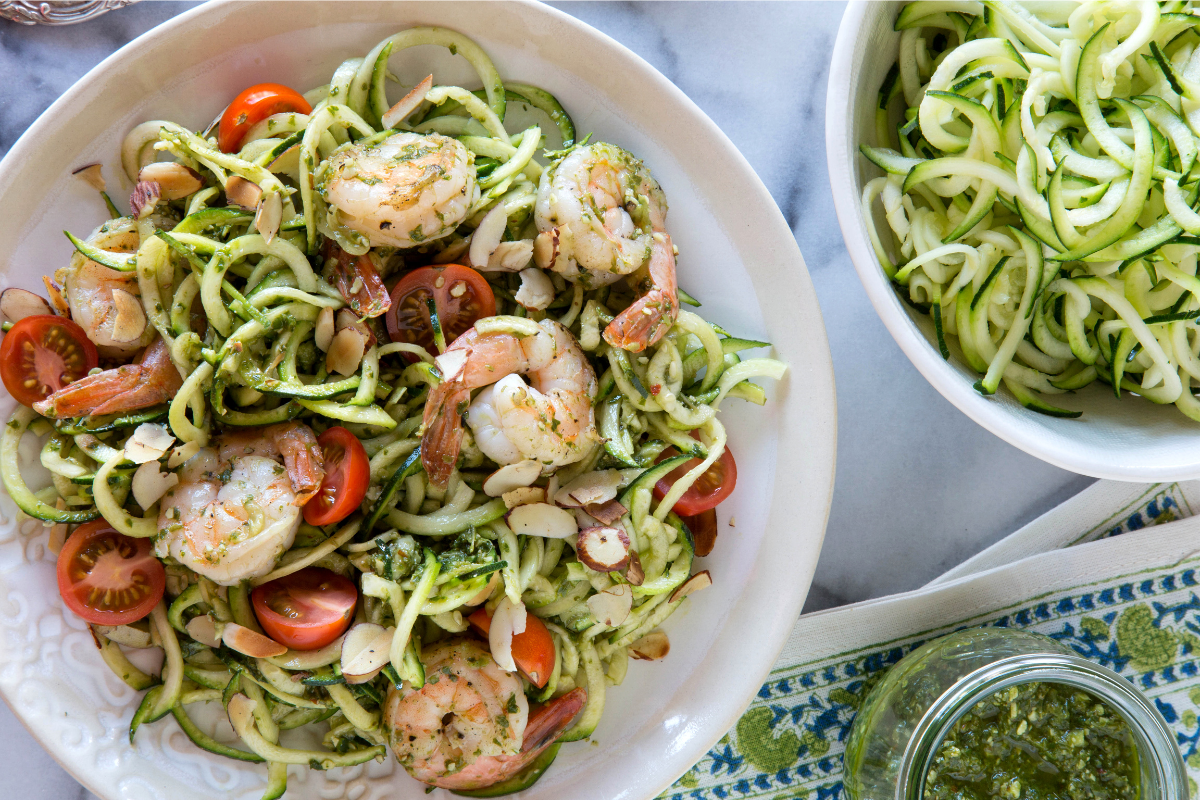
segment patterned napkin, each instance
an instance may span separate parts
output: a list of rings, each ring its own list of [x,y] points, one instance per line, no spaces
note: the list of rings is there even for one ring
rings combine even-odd
[[[770,800],[848,800],[841,778],[843,748],[860,701],[888,667],[925,641],[964,627],[989,625],[1027,628],[1058,639],[1084,657],[1117,671],[1149,695],[1174,731],[1188,764],[1192,797],[1196,797],[1200,773],[1200,515],[1200,481],[1148,485],[1101,481],[920,590],[800,617],[779,660],[742,719],[700,761],[661,796],[665,800],[722,800],[729,798],[766,798]]]

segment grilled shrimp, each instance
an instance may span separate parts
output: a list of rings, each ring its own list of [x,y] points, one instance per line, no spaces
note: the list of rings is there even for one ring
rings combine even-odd
[[[515,776],[563,734],[586,701],[586,693],[579,688],[530,712],[519,676],[502,670],[485,648],[469,639],[438,643],[421,654],[429,678],[422,689],[389,687],[382,718],[396,759],[413,777],[428,784],[453,790],[469,790],[487,787]]]
[[[60,273],[72,318],[80,325],[95,345],[101,356],[126,359],[147,346],[155,336],[155,329],[147,322],[141,303],[136,272],[122,272],[108,268],[75,251],[67,268]],[[128,216],[105,222],[88,237],[88,242],[104,250],[115,253],[134,253],[140,245],[135,221]]]
[[[58,418],[124,413],[168,402],[182,386],[182,379],[170,356],[167,345],[161,338],[157,338],[143,352],[138,363],[124,365],[87,376],[58,390],[33,406],[36,411],[44,416]]]
[[[301,521],[301,506],[318,491],[324,475],[322,452],[310,427],[292,422],[225,435],[212,447],[204,447],[181,467],[180,482],[161,499],[155,554],[160,558],[170,557],[221,585],[232,585],[270,572],[279,556],[291,546]]]
[[[321,181],[321,193],[337,223],[366,236],[370,245],[407,248],[448,235],[460,224],[479,193],[473,154],[457,140],[435,134],[398,133],[373,145],[345,147],[332,157]]]
[[[540,333],[522,339],[511,333],[480,334],[473,328],[458,337],[439,359],[439,365],[450,365],[443,372],[453,373],[431,390],[424,412],[425,431],[422,442],[422,460],[431,483],[444,487],[458,459],[462,439],[461,416],[473,389],[488,386],[468,408],[467,421],[482,452],[497,463],[508,464],[527,459],[539,460],[548,469],[583,459],[597,435],[592,402],[597,390],[596,375],[580,347],[566,328],[554,320],[543,320]],[[529,384],[519,377],[526,374]]]
[[[543,173],[535,207],[535,221],[540,232],[534,244],[535,263],[587,288],[606,285],[629,275],[641,297],[610,324],[603,334],[611,345],[635,352],[655,343],[673,324],[678,311],[674,248],[665,226],[667,205],[664,193],[642,161],[617,146],[601,142],[575,149],[552,168]]]

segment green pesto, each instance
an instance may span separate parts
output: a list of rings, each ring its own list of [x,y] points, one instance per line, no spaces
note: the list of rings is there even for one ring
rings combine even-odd
[[[1136,746],[1128,725],[1114,710],[1085,691],[1062,684],[1032,683],[1007,688],[987,697],[956,722],[936,753],[925,780],[924,800],[1133,800],[1138,797],[1139,769]]]

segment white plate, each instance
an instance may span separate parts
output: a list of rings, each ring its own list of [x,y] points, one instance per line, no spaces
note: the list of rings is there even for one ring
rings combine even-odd
[[[826,108],[827,156],[836,209],[849,253],[874,307],[897,343],[925,378],[954,405],[985,428],[1023,451],[1064,469],[1099,478],[1143,482],[1200,478],[1200,427],[1172,406],[1161,406],[1127,394],[1119,402],[1108,387],[1097,382],[1080,393],[1050,397],[1054,404],[1084,413],[1079,419],[1053,418],[1024,408],[1004,389],[986,398],[972,388],[979,377],[963,360],[954,337],[948,339],[952,359],[944,361],[937,349],[932,319],[904,302],[882,270],[869,241],[860,203],[864,183],[882,173],[858,153],[860,143],[875,144],[874,110],[880,85],[898,52],[900,35],[892,25],[903,3],[851,2],[843,16],[831,63]],[[883,235],[888,228],[881,222],[879,229]]]
[[[709,119],[670,82],[625,48],[567,15],[538,4],[320,3],[206,4],[174,19],[123,48],[84,77],[31,127],[0,165],[0,283],[40,290],[40,276],[67,262],[71,249],[61,230],[85,234],[104,218],[95,193],[69,174],[76,167],[100,160],[114,194],[121,193],[117,152],[122,135],[141,120],[164,118],[203,128],[233,95],[251,83],[272,79],[303,89],[325,83],[343,58],[362,55],[386,35],[420,23],[455,27],[476,39],[496,61],[503,77],[540,84],[560,98],[582,132],[626,147],[647,160],[671,202],[669,226],[681,252],[679,282],[706,303],[701,312],[739,334],[772,340],[791,369],[764,409],[731,400],[724,416],[739,463],[739,489],[724,508],[717,550],[706,561],[716,583],[669,623],[673,651],[665,662],[633,665],[623,686],[613,689],[593,742],[564,746],[557,762],[527,797],[607,800],[652,797],[693,764],[733,725],[766,676],[800,609],[816,565],[831,497],[834,466],[835,414],[832,367],[820,313],[803,259],[783,218],[749,165]],[[126,732],[137,699],[102,663],[83,624],[61,607],[44,531],[33,521],[17,526],[12,501],[2,495],[0,535],[0,692],[41,743],[81,782],[103,798],[193,800],[260,797],[266,770],[206,754],[192,746],[170,718],[141,729],[132,747]],[[390,758],[385,763],[323,773],[293,767],[287,798],[424,798],[423,789]],[[409,84],[428,73],[422,64],[436,63],[438,82],[473,81],[469,68],[443,50],[424,48],[392,63]]]

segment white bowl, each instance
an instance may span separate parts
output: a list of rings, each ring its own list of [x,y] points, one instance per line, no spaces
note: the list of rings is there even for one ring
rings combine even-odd
[[[343,58],[362,55],[386,35],[417,24],[445,25],[472,35],[494,58],[503,76],[540,84],[560,97],[582,132],[623,145],[644,158],[663,185],[672,206],[668,223],[681,252],[679,281],[706,304],[701,312],[744,335],[772,340],[791,369],[763,409],[731,401],[723,414],[739,462],[740,486],[722,512],[721,538],[706,564],[716,583],[668,624],[673,651],[663,663],[634,663],[624,684],[612,690],[594,742],[565,746],[552,770],[524,797],[608,800],[652,797],[694,764],[737,720],[772,666],[800,609],[817,561],[832,493],[835,429],[833,373],[819,308],[799,250],[782,215],[747,163],[713,123],[671,83],[629,50],[572,18],[545,5],[485,3],[205,4],[177,17],[119,50],[55,102],[0,162],[0,284],[40,289],[42,275],[67,262],[71,249],[61,230],[87,233],[104,217],[95,193],[70,174],[72,169],[99,160],[114,194],[120,193],[118,146],[125,132],[144,119],[165,118],[202,128],[242,87],[270,79],[305,88],[325,83]],[[81,622],[61,606],[44,528],[30,521],[19,527],[11,499],[0,495],[0,693],[48,751],[95,794],[115,800],[258,798],[264,785],[265,769],[212,756],[190,745],[171,718],[142,728],[131,747],[127,727],[138,698],[105,667]],[[391,757],[384,764],[325,772],[292,769],[288,799],[426,797]],[[467,67],[442,49],[407,53],[433,66],[440,83],[473,80]],[[398,58],[392,64],[409,83],[426,75],[410,60]]]
[[[1084,414],[1078,419],[1053,418],[1024,408],[1005,390],[984,398],[972,386],[981,377],[964,362],[953,337],[948,337],[952,359],[944,361],[937,349],[932,319],[906,304],[882,270],[868,238],[860,201],[864,184],[882,172],[858,153],[860,143],[875,144],[874,110],[879,87],[897,55],[900,35],[892,26],[903,3],[851,2],[845,11],[835,45],[829,77],[826,113],[827,156],[836,210],[850,256],[875,309],[903,351],[922,374],[943,396],[979,424],[1014,446],[1061,468],[1100,478],[1144,482],[1200,478],[1200,427],[1172,406],[1160,406],[1142,398],[1125,396],[1119,402],[1107,386],[1097,383],[1074,395],[1054,395],[1052,403]],[[951,443],[930,442],[930,447],[955,446]],[[878,400],[885,407],[889,400],[882,391]],[[885,235],[885,223],[878,228]]]

